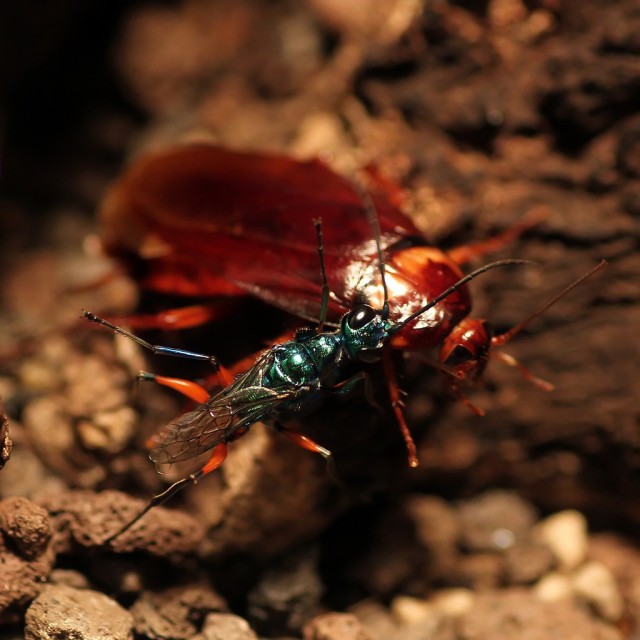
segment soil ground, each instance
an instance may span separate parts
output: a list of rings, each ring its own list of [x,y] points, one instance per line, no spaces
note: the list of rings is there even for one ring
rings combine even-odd
[[[307,640],[448,640],[640,637],[640,507],[640,415],[637,398],[640,277],[640,12],[636,2],[359,0],[355,2],[236,0],[89,3],[47,0],[36,13],[20,2],[0,8],[3,147],[0,204],[0,396],[3,406],[0,488],[0,620],[5,638],[303,638]],[[604,257],[609,265],[561,300],[510,344],[507,351],[556,388],[545,393],[496,360],[469,398],[486,413],[480,418],[442,392],[439,375],[420,357],[398,358],[408,419],[418,442],[421,467],[409,470],[392,417],[369,408],[362,397],[325,407],[303,427],[337,451],[338,483],[320,460],[259,425],[234,445],[222,470],[146,516],[139,526],[106,546],[103,540],[165,485],[145,455],[143,441],[182,410],[182,402],[152,385],[134,386],[136,371],[151,368],[194,378],[204,373],[146,359],[133,345],[79,323],[80,309],[123,315],[176,300],[148,301],[123,274],[100,287],[82,287],[113,269],[97,249],[96,213],[109,185],[133,157],[195,137],[240,150],[284,153],[299,159],[321,156],[338,172],[348,176],[368,165],[404,191],[403,208],[430,241],[445,249],[481,240],[515,225],[528,211],[545,209],[545,219],[494,255],[535,261],[539,266],[497,271],[473,284],[473,315],[487,318],[500,331],[511,327]],[[279,312],[250,300],[237,318],[180,336],[152,333],[148,339],[214,352],[228,362],[251,353],[290,321]]]

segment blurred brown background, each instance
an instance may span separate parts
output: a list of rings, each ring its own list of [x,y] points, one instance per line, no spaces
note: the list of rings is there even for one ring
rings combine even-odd
[[[322,156],[343,173],[371,164],[408,191],[407,212],[427,236],[444,248],[479,240],[514,224],[535,206],[548,207],[548,218],[499,255],[539,261],[540,267],[496,274],[474,284],[475,312],[504,330],[532,312],[559,289],[605,257],[611,265],[558,303],[507,349],[557,389],[547,395],[528,384],[514,370],[492,362],[484,383],[471,396],[488,414],[480,419],[442,396],[437,378],[416,358],[403,363],[408,416],[419,440],[423,464],[415,473],[405,470],[400,456],[372,479],[365,472],[369,444],[361,444],[355,474],[372,504],[349,512],[325,534],[336,548],[355,549],[362,540],[391,548],[371,534],[407,492],[461,500],[491,488],[510,489],[544,514],[570,507],[582,511],[592,529],[636,537],[639,523],[640,413],[637,399],[640,272],[638,249],[640,202],[640,13],[635,2],[492,1],[365,0],[353,1],[186,0],[171,2],[5,2],[0,11],[0,270],[0,345],[9,354],[21,340],[73,321],[82,307],[131,311],[136,297],[129,283],[102,293],[69,294],[68,290],[109,268],[92,248],[95,213],[106,188],[133,156],[197,134],[237,149],[285,152],[299,158]],[[95,346],[59,345],[55,336],[40,348],[6,358],[0,388],[18,447],[0,479],[3,495],[37,496],[42,488],[125,489],[145,496],[161,487],[139,447],[142,431],[155,428],[180,405],[154,390],[136,393],[134,414],[112,413],[129,410],[132,372],[145,362],[110,352],[110,335]],[[261,542],[261,526],[247,521],[255,506],[245,506],[228,527],[254,530],[240,551],[259,556],[283,551],[325,531],[338,513],[361,499],[324,486],[323,467],[269,441],[251,444],[259,452],[285,456],[275,476],[290,481],[291,468],[303,469],[309,484],[284,517],[277,544]],[[332,603],[342,608],[370,594],[387,598],[407,583],[402,570],[388,582],[362,577],[339,555],[340,568],[327,570]],[[113,391],[110,407],[95,405],[105,388],[86,388],[87,348]],[[184,499],[196,516],[211,497],[203,485]],[[200,518],[206,527],[226,520],[234,501]],[[351,426],[369,411],[356,403],[340,418]],[[272,499],[244,477],[258,502]],[[295,516],[300,504],[317,516],[310,521]],[[214,537],[214,551],[238,552]],[[112,416],[96,431],[96,416]],[[230,334],[224,340],[242,342],[244,335]],[[425,578],[423,590],[436,584]]]

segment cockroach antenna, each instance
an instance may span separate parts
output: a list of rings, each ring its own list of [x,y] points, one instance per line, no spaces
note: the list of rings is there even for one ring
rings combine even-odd
[[[492,345],[497,346],[502,346],[507,343],[512,339],[536,319],[542,315],[557,302],[571,291],[608,264],[606,260],[602,259],[597,265],[568,285],[531,315],[507,331],[496,336],[492,340]]]

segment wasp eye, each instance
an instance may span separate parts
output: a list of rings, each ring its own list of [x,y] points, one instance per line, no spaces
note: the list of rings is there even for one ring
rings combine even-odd
[[[354,311],[349,314],[347,321],[349,328],[353,330],[357,330],[362,328],[372,321],[376,317],[377,313],[373,308],[367,305],[360,305],[354,309]]]

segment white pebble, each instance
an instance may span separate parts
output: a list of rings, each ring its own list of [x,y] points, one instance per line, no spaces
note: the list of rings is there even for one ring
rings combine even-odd
[[[403,625],[419,623],[424,621],[433,615],[434,611],[434,607],[426,600],[405,595],[401,595],[396,597],[392,600],[390,608],[395,620],[399,623]]]
[[[462,588],[453,588],[451,589],[445,589],[438,592],[432,597],[431,601],[435,609],[448,616],[454,617],[458,617],[468,612],[472,607],[475,601],[475,595],[471,590]]]
[[[575,593],[593,607],[598,615],[611,622],[617,622],[622,617],[624,606],[623,600],[614,577],[610,570],[602,563],[591,561],[586,564],[575,573],[572,580]]]
[[[573,591],[570,579],[566,575],[555,572],[552,572],[541,578],[534,587],[534,591],[536,595],[540,600],[548,602],[553,602],[571,597]]]
[[[566,570],[572,570],[578,567],[586,559],[588,540],[586,518],[579,512],[572,510],[566,510],[553,515],[542,521],[536,528],[536,535],[541,542],[547,545],[554,555],[561,567]]]

